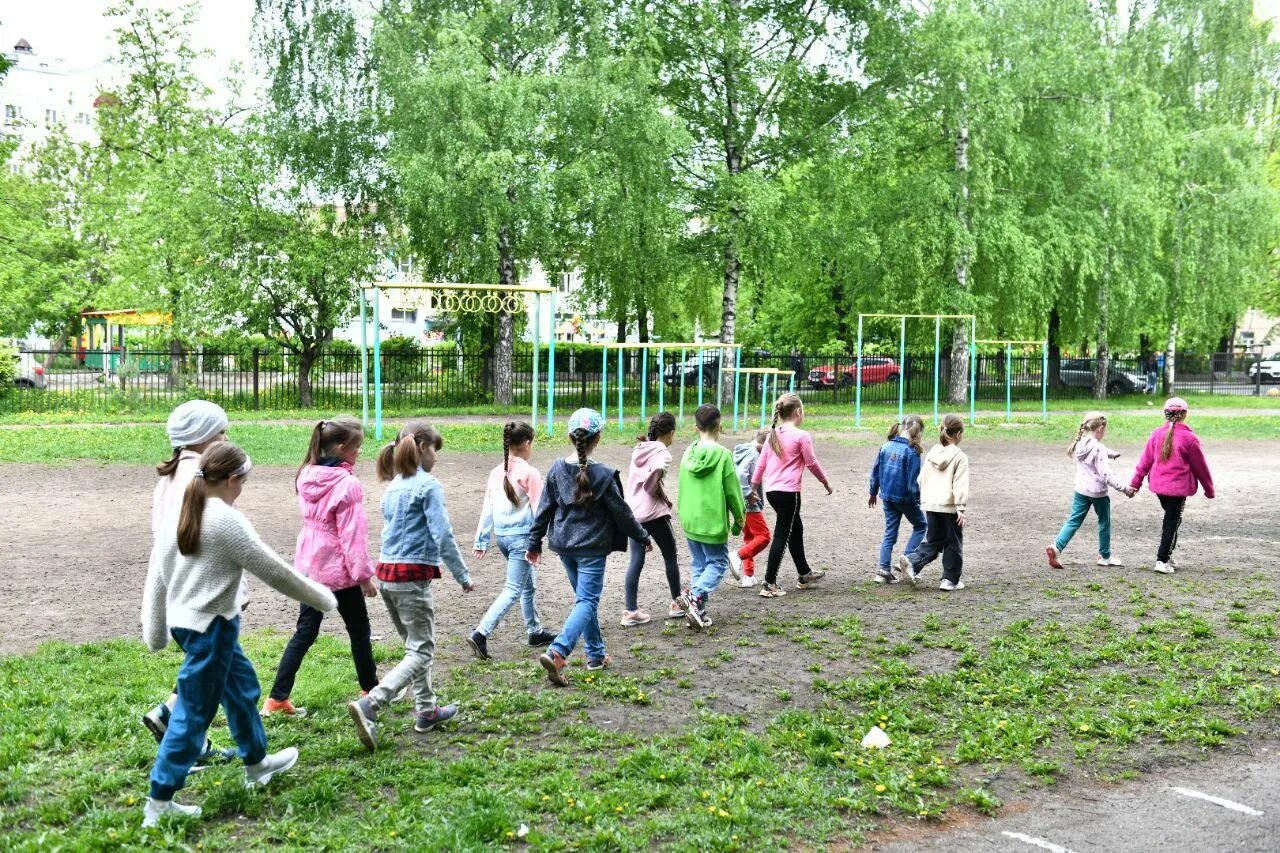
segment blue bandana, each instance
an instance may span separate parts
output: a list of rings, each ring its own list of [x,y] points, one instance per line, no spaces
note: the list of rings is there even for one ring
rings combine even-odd
[[[570,417],[568,423],[569,432],[580,430],[584,431],[589,435],[594,435],[600,433],[604,424],[603,416],[597,411],[587,408],[582,408],[574,412]]]

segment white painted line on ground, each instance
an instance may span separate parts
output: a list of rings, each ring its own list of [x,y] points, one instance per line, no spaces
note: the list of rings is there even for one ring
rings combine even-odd
[[[1203,800],[1234,811],[1253,816],[1261,816],[1265,813],[1239,803],[1190,789],[1173,786],[1172,790],[1187,797]]]
[[[1007,831],[1003,831],[1002,834],[1007,837],[1055,853],[1074,853],[1070,849],[1039,838],[1019,833]]]

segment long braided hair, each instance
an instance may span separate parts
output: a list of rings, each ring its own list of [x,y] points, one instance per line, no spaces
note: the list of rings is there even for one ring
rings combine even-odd
[[[793,393],[788,393],[780,396],[774,404],[773,415],[770,431],[769,444],[775,454],[781,456],[783,449],[777,431],[778,425],[780,420],[786,421],[792,418],[802,407],[802,402],[799,396]]]
[[[1078,443],[1082,440],[1086,432],[1091,433],[1107,423],[1107,418],[1100,412],[1092,411],[1085,414],[1079,426],[1077,435],[1067,450],[1067,456],[1073,456]]]
[[[922,416],[912,414],[904,417],[903,420],[892,425],[888,434],[888,440],[903,434],[907,439],[911,448],[916,452],[918,456],[923,454],[922,437],[924,422]]]
[[[1187,414],[1187,410],[1166,410],[1163,415],[1168,423],[1168,428],[1161,447],[1160,456],[1160,461],[1166,461],[1171,457],[1174,446],[1174,439],[1175,425],[1185,420]]]
[[[503,486],[505,494],[508,500],[514,507],[518,507],[527,496],[521,497],[516,491],[510,479],[510,450],[512,446],[520,447],[534,440],[534,430],[528,423],[511,421],[504,425],[503,434],[503,469],[504,473]]]
[[[672,413],[664,411],[651,417],[646,434],[637,436],[637,442],[658,440],[662,436],[674,432],[676,428],[676,418]]]
[[[574,499],[575,504],[582,505],[589,505],[593,503],[595,498],[587,471],[589,453],[599,444],[601,433],[592,434],[583,429],[577,429],[569,432],[569,438],[577,453],[579,469],[576,479],[577,486]]]

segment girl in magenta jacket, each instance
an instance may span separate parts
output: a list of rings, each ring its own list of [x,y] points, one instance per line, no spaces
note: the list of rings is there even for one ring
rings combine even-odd
[[[1187,402],[1177,397],[1167,400],[1163,413],[1168,425],[1158,428],[1149,438],[1130,484],[1130,489],[1139,490],[1144,479],[1148,480],[1151,491],[1157,496],[1164,511],[1161,536],[1154,571],[1171,575],[1176,569],[1173,557],[1186,499],[1202,488],[1207,499],[1215,498],[1215,490],[1210,471],[1198,438],[1185,423],[1188,412]]]
[[[295,480],[304,526],[298,537],[294,562],[300,572],[333,591],[349,637],[361,693],[371,691],[378,681],[372,648],[370,623],[364,598],[377,596],[372,580],[374,569],[368,550],[368,524],[363,505],[363,490],[353,471],[363,440],[362,424],[354,418],[343,416],[319,422],[313,430],[307,455]],[[293,636],[284,650],[270,694],[262,710],[262,716],[278,713],[294,717],[305,717],[306,709],[293,706],[290,697],[299,667],[318,636],[323,613],[303,603]]]

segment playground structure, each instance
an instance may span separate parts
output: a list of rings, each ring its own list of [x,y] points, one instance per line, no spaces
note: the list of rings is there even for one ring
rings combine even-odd
[[[601,346],[601,413],[606,423],[609,419],[608,408],[609,386],[609,350],[617,351],[615,387],[617,424],[620,432],[625,429],[624,397],[626,384],[624,362],[624,352],[637,350],[641,353],[639,421],[642,425],[647,417],[649,376],[649,351],[657,351],[658,411],[665,410],[666,363],[665,352],[680,350],[679,370],[678,421],[683,423],[688,357],[690,350],[696,353],[696,371],[698,376],[697,405],[703,405],[704,397],[706,352],[719,351],[716,372],[716,404],[720,405],[723,392],[724,356],[726,350],[734,351],[735,365],[729,371],[739,371],[742,345],[738,344],[722,344],[715,342],[665,343],[606,343]],[[738,421],[738,382],[735,374],[734,407],[734,429]]]
[[[76,350],[77,359],[87,367],[99,369],[108,377],[115,375],[128,353],[126,330],[130,328],[157,328],[170,326],[172,317],[159,312],[147,312],[136,309],[116,309],[118,310],[82,311],[80,316],[84,322],[84,329],[77,343]],[[168,370],[168,363],[145,358],[137,366],[142,371]]]
[[[1017,346],[1041,346],[1041,386],[1042,420],[1047,422],[1048,368],[1048,340],[973,340],[971,347],[971,369],[970,377],[971,401],[975,398],[977,381],[976,372],[972,367],[975,363],[977,348],[983,345],[1004,347],[1005,361],[1004,367],[1005,393],[1005,422],[1012,422],[1012,347]],[[970,423],[976,421],[976,412],[971,408]]]
[[[934,319],[933,380],[933,421],[938,421],[939,407],[941,321],[945,319],[970,320],[970,342],[976,340],[976,317],[971,314],[903,314],[867,313],[858,315],[858,327],[855,360],[855,427],[861,429],[861,416],[864,328],[864,319],[895,319],[900,321],[899,352],[899,363],[902,369],[906,370],[906,327],[908,319]],[[970,423],[976,413],[976,394],[975,373],[976,347],[971,343],[969,350],[969,385]],[[905,413],[905,379],[899,375],[898,386],[898,417],[900,421]]]
[[[760,412],[759,428],[764,428],[769,419],[769,378],[773,377],[773,396],[779,396],[778,381],[781,376],[789,376],[788,393],[795,393],[795,371],[777,368],[735,368],[736,374],[749,376],[761,375]],[[743,423],[745,425],[750,407],[750,384],[748,380],[742,401]],[[735,380],[734,430],[739,429],[738,416],[738,384]]]

